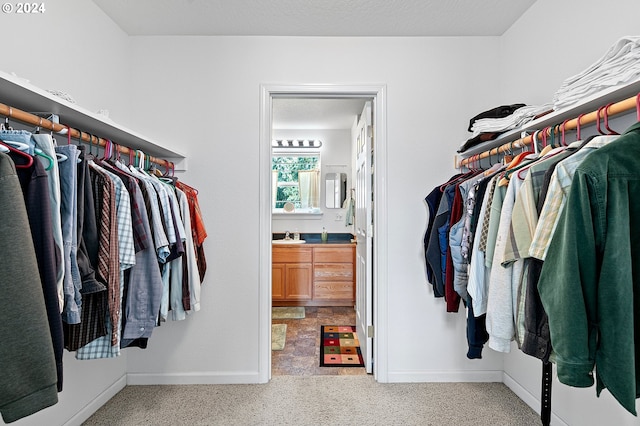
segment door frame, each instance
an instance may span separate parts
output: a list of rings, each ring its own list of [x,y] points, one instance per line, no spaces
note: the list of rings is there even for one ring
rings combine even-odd
[[[328,84],[278,85],[262,84],[260,88],[259,183],[260,187],[259,198],[260,221],[259,226],[259,304],[258,308],[259,342],[258,366],[260,383],[267,383],[271,377],[271,285],[272,241],[271,177],[272,101],[273,97],[298,97],[302,98],[315,97],[338,98],[371,97],[374,113],[374,161],[373,165],[374,177],[372,188],[374,194],[373,257],[373,321],[376,336],[373,341],[374,377],[377,382],[388,382],[388,338],[387,334],[388,290],[388,277],[387,234],[388,230],[387,189],[387,145],[386,122],[386,85],[348,85]]]

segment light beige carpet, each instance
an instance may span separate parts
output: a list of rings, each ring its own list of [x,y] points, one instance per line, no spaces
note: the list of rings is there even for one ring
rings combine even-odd
[[[305,318],[305,307],[272,307],[272,319],[301,319]]]
[[[280,351],[284,349],[285,345],[287,325],[285,324],[272,324],[271,346],[272,350]]]
[[[450,426],[540,426],[540,417],[502,383],[403,383],[385,384],[376,382],[371,375],[363,376],[274,376],[268,384],[190,385],[127,386],[86,421],[85,426],[103,425],[107,426],[152,425],[156,426],[197,425],[246,426],[321,425]]]

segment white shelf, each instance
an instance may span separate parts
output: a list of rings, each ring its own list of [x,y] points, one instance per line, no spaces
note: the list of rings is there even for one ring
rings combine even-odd
[[[496,139],[475,146],[462,153],[457,153],[457,157],[462,158],[467,158],[472,155],[480,153],[520,138],[523,130],[530,134],[536,130],[540,130],[548,126],[560,124],[565,120],[574,118],[583,113],[588,113],[596,110],[602,106],[620,101],[636,95],[640,92],[640,80],[637,81],[621,86],[612,87],[597,93],[584,99],[570,107],[562,110],[555,111],[530,122],[520,128],[511,130],[502,134]]]
[[[117,124],[107,118],[78,106],[5,72],[0,71],[0,103],[28,112],[37,113],[45,112],[58,115],[62,124],[111,140],[117,144],[140,150],[150,155],[169,160],[177,160],[184,159],[185,155],[156,143],[134,131]]]

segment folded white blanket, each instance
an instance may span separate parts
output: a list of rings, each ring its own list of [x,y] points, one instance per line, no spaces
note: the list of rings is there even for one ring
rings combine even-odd
[[[610,87],[626,84],[640,80],[640,36],[627,36],[620,39],[599,59],[585,70],[565,80],[554,96],[553,103],[555,110],[566,108],[586,97]]]

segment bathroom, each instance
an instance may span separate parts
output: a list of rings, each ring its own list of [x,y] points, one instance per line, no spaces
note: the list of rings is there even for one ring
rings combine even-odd
[[[272,162],[274,170],[272,177],[272,198],[274,207],[272,213],[272,307],[296,308],[305,319],[279,319],[274,315],[272,324],[287,324],[285,349],[272,352],[272,373],[291,375],[340,374],[365,374],[364,369],[345,368],[327,369],[318,367],[318,344],[321,325],[355,325],[356,270],[355,265],[355,177],[356,144],[351,141],[356,139],[357,123],[367,99],[324,99],[274,98],[272,128]],[[286,182],[287,167],[305,169],[293,184]],[[301,158],[302,166],[290,166]],[[290,195],[290,186],[296,186],[294,195]]]

